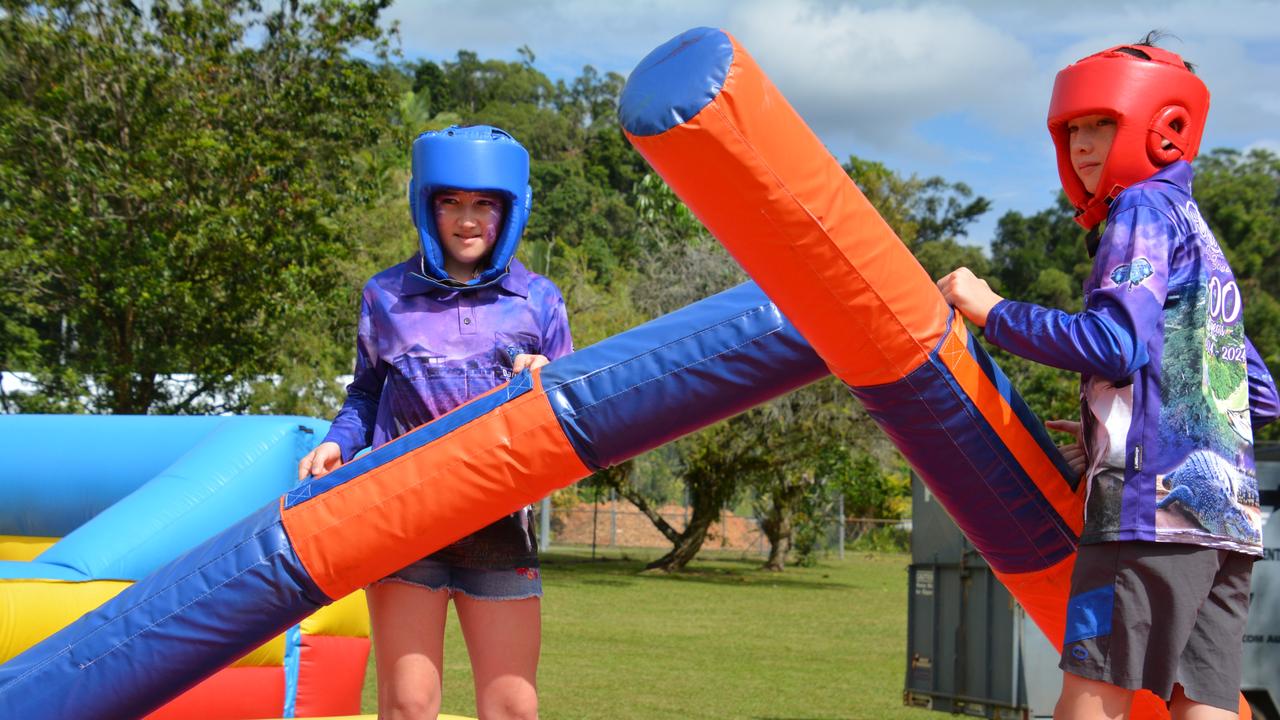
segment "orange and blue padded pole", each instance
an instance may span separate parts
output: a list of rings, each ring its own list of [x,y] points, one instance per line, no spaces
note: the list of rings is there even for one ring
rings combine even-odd
[[[747,283],[519,376],[508,383],[321,478],[306,483],[130,587],[105,604],[0,666],[0,718],[139,718],[315,610],[585,476],[827,375],[827,368],[776,307],[753,283]]]
[[[911,462],[956,521],[1050,637],[1061,636],[1066,592],[1043,594],[1044,579],[1051,588],[1067,578],[1083,515],[1079,495],[1051,441],[1005,378],[952,313],[928,275],[809,128],[739,44],[720,29],[698,28],[676,37],[647,56],[632,73],[622,95],[620,117],[630,141],[789,317],[837,376],[845,382]]]
[[[1083,522],[1082,489],[1034,415],[945,302],[927,274],[747,52],[727,32],[698,27],[677,36],[648,54],[630,75],[621,100],[620,119],[631,142],[784,312],[892,439],[1010,591],[1049,638],[1061,644],[1075,547]],[[1153,695],[1143,692],[1135,702],[1134,718],[1167,718],[1167,711]]]

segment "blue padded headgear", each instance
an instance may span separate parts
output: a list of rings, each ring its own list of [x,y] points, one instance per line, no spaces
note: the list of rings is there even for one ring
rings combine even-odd
[[[528,183],[529,155],[525,148],[507,132],[491,126],[453,126],[444,130],[423,132],[415,140],[412,147],[411,177],[408,190],[411,215],[418,231],[422,253],[422,274],[427,281],[439,287],[454,290],[476,289],[495,283],[506,273],[528,219],[531,203],[531,189]],[[433,194],[444,189],[500,192],[507,199],[503,223],[487,264],[475,278],[466,282],[454,281],[445,270],[443,251],[435,221],[432,203]]]

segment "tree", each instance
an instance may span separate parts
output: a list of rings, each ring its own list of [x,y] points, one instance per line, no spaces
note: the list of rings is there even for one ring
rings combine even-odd
[[[959,266],[968,266],[981,276],[987,270],[987,261],[980,247],[961,244],[960,240],[967,236],[969,226],[990,209],[990,201],[982,196],[974,197],[971,188],[961,182],[951,183],[937,176],[922,179],[915,176],[905,178],[878,162],[851,156],[842,166],[877,211],[935,280]]]
[[[753,470],[760,460],[747,443],[748,414],[742,414],[676,441],[678,459],[676,468],[686,487],[689,510],[688,522],[683,529],[677,530],[662,517],[633,482],[629,468],[605,474],[604,481],[645,515],[672,545],[672,549],[661,557],[649,563],[646,569],[664,572],[679,572],[696,556],[705,540],[710,526],[720,518],[723,510],[739,490],[741,477]]]
[[[802,562],[811,559],[817,537],[831,519],[824,506],[831,489],[840,492],[854,479],[849,476],[850,457],[874,453],[885,457],[890,451],[888,442],[861,406],[852,400],[845,385],[835,378],[827,378],[752,410],[745,415],[746,444],[758,460],[742,478],[754,493],[754,505],[771,548],[764,569],[783,571],[789,551],[796,548]]]
[[[1028,216],[1011,210],[1000,218],[991,248],[991,273],[989,278],[997,292],[1010,299],[1029,302],[1077,313],[1082,307],[1083,301],[1080,289],[1093,264],[1086,250],[1083,229],[1074,222],[1074,209],[1064,194],[1059,192],[1053,206]],[[1078,375],[1029,361],[988,345],[988,350],[1034,412],[1043,418],[1074,418],[1078,416]]]
[[[0,24],[4,60],[0,66],[0,194],[6,205],[0,224],[0,255],[5,269],[40,268],[20,281],[4,283],[5,335],[19,341],[4,356],[5,367],[32,373],[40,390],[17,404],[23,408],[143,413],[244,410],[249,381],[281,372],[279,343],[288,328],[315,325],[344,306],[350,282],[336,270],[335,259],[349,253],[337,217],[383,191],[358,156],[388,139],[396,103],[386,64],[389,36],[377,23],[386,0],[333,0],[287,4],[264,14],[252,0],[155,1],[143,12],[131,4],[102,1],[6,2]],[[355,46],[374,49],[379,66],[351,57]]]
[[[1091,260],[1086,252],[1083,229],[1074,222],[1074,210],[1064,193],[1059,192],[1052,207],[1029,216],[1010,211],[1000,218],[991,247],[992,274],[999,291],[1010,297],[1068,310],[1081,308],[1082,300],[1080,288],[1091,269]]]

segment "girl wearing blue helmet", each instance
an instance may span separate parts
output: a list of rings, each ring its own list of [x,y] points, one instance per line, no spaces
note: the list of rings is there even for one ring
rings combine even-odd
[[[423,133],[414,141],[409,201],[421,248],[411,259],[375,275],[364,288],[359,324],[355,373],[344,405],[323,442],[299,463],[299,476],[323,476],[364,448],[380,446],[508,380],[515,373],[539,367],[573,350],[562,295],[552,282],[527,270],[514,256],[530,207],[528,152],[506,132],[488,126],[458,127]],[[449,600],[454,602],[472,663],[478,712],[481,718],[537,718],[536,670],[540,648],[541,581],[531,514],[527,507],[401,570],[367,588],[378,677],[379,717],[385,720],[435,718],[440,711],[444,629]]]

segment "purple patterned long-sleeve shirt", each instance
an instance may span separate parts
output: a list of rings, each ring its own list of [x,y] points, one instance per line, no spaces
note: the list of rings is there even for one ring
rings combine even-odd
[[[1081,373],[1082,432],[1088,459],[1089,496],[1082,543],[1133,540],[1181,542],[1253,554],[1261,553],[1261,519],[1251,430],[1274,420],[1279,415],[1275,382],[1246,336],[1243,324],[1243,297],[1226,258],[1191,197],[1192,166],[1177,162],[1121,193],[1112,204],[1091,275],[1085,282],[1085,310],[1077,315],[1020,302],[1002,301],[989,313],[985,335],[993,344],[1032,360]]]
[[[542,354],[553,361],[573,351],[563,296],[551,281],[526,269],[517,259],[512,261],[508,273],[490,287],[462,292],[438,289],[419,279],[420,259],[417,255],[374,276],[363,289],[358,329],[354,378],[347,388],[347,398],[324,440],[338,443],[344,463],[364,448],[382,445],[509,380],[516,354]],[[446,561],[474,567],[533,566],[537,564],[527,511],[503,519],[433,556]]]

